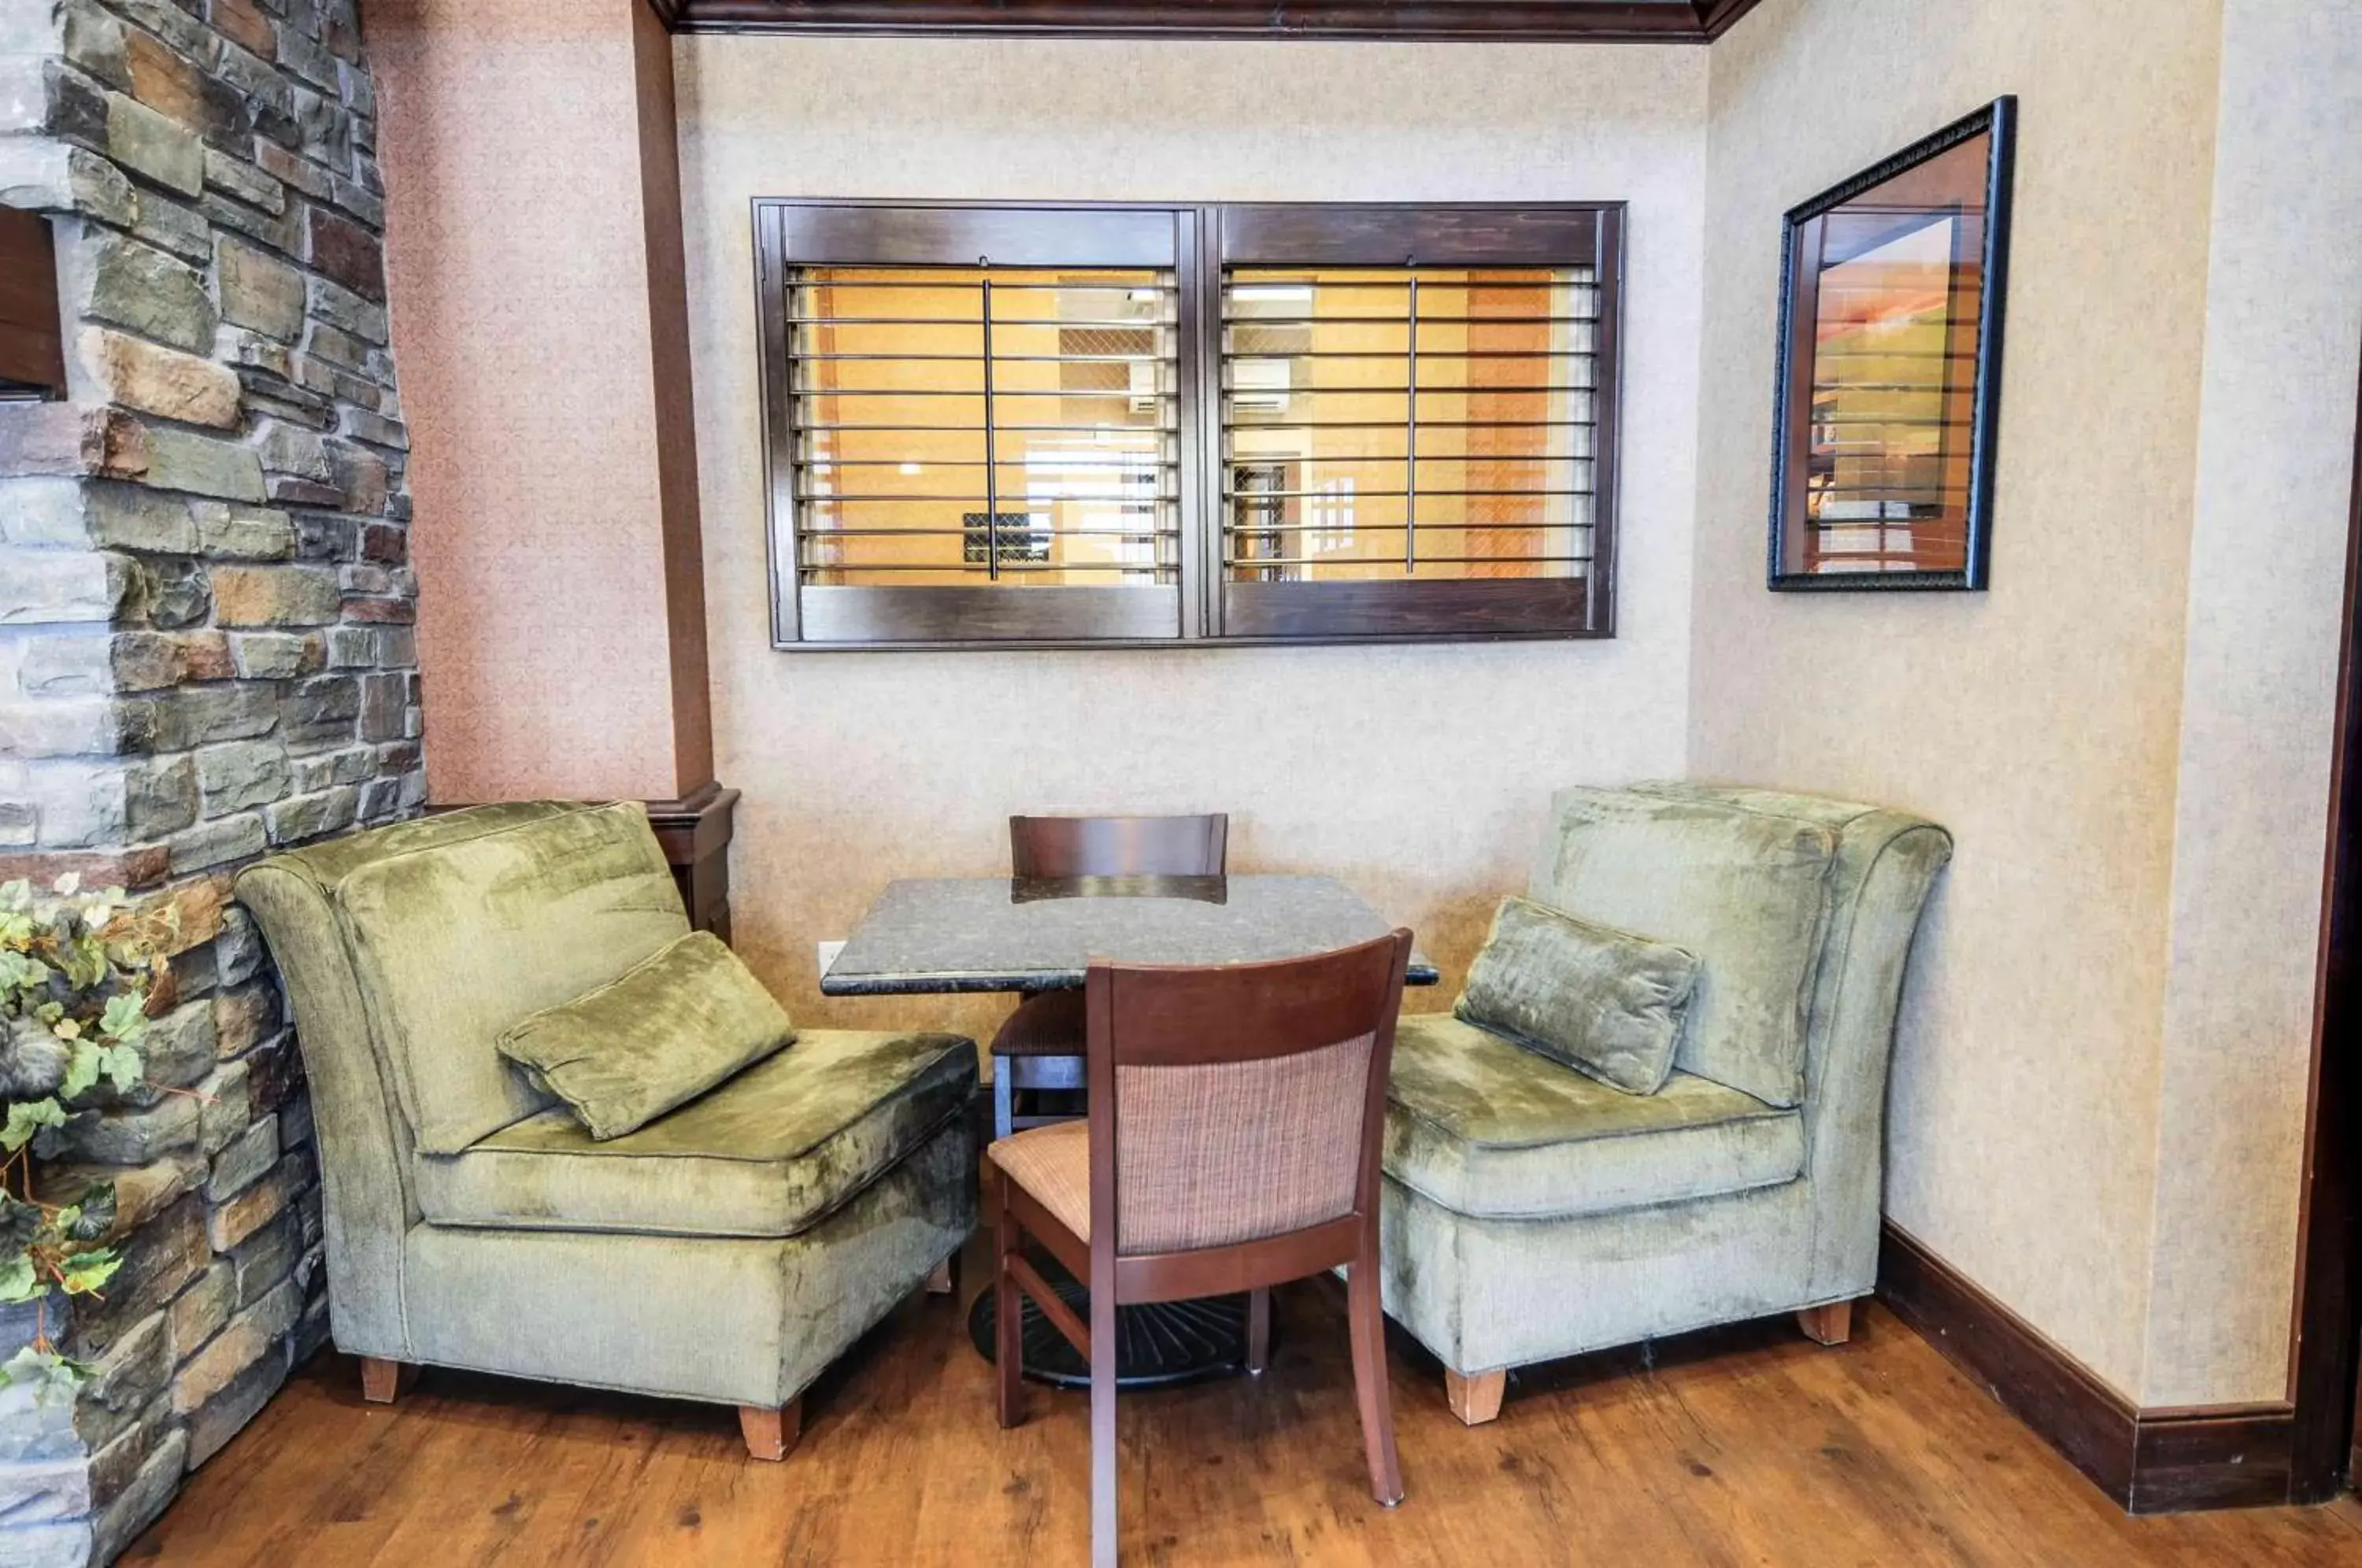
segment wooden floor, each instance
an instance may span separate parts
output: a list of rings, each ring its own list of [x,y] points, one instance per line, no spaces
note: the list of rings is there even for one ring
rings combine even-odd
[[[1747,1564],[1826,1568],[1852,1564],[2362,1564],[2362,1511],[2351,1496],[2333,1507],[2129,1519],[1882,1309],[1859,1315],[1853,1343],[1824,1351],[1783,1321],[1717,1331],[1661,1345],[1652,1366],[1636,1351],[1581,1359],[1516,1383],[1498,1423],[1468,1430],[1448,1415],[1435,1363],[1398,1339],[1392,1366],[1407,1501],[1391,1513],[1368,1498],[1348,1368],[1341,1289],[1316,1280],[1280,1292],[1278,1352],[1267,1376],[1131,1397],[1122,1406],[1125,1562],[1144,1564]],[[1087,1559],[1087,1407],[1083,1396],[1032,1389],[1029,1424],[1007,1434],[994,1425],[988,1368],[969,1348],[952,1301],[909,1301],[811,1391],[802,1444],[783,1465],[747,1461],[732,1411],[430,1371],[397,1408],[363,1406],[354,1363],[324,1354],[209,1465],[123,1561],[292,1568],[378,1565],[993,1564],[1049,1568]]]

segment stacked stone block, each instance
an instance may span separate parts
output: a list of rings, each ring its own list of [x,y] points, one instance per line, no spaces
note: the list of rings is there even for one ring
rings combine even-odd
[[[100,1175],[116,1182],[127,1263],[102,1301],[79,1304],[67,1346],[96,1367],[71,1419],[0,1393],[0,1562],[110,1561],[326,1337],[319,1192],[301,1064],[265,951],[228,889],[237,867],[268,851],[415,812],[424,798],[402,415],[388,342],[374,100],[355,0],[0,0],[0,201],[53,215],[70,365],[64,402],[0,403],[0,878],[80,870],[91,884],[122,883],[177,916],[170,996],[146,1043],[151,1084],[44,1143],[58,1191]]]

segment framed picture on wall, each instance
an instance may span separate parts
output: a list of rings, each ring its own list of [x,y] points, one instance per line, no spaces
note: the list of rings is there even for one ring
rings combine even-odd
[[[1981,590],[1987,586],[2015,102],[2006,95],[1786,213],[1767,582],[1772,590]]]

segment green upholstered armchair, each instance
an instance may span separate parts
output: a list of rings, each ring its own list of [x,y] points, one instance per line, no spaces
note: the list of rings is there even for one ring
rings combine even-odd
[[[816,1031],[628,1135],[595,1143],[570,1111],[497,1055],[496,1040],[511,1024],[616,977],[690,929],[668,866],[639,805],[523,802],[473,808],[329,842],[260,862],[239,876],[237,892],[259,921],[288,989],[313,1098],[323,1170],[326,1259],[334,1342],[362,1363],[368,1397],[391,1400],[400,1370],[424,1364],[732,1405],[757,1457],[781,1458],[797,1433],[800,1394],[829,1363],[922,1282],[948,1288],[947,1261],[974,1227],[976,1146],[968,1109],[977,1075],[973,1043],[946,1034]]]
[[[1590,920],[1681,945],[1702,962],[1672,1077],[1655,1095],[1628,1095],[1450,1015],[1406,1016],[1397,1033],[1386,1135],[1383,1224],[1385,1309],[1444,1362],[1451,1408],[1471,1425],[1497,1414],[1508,1368],[1719,1323],[1792,1311],[1824,1343],[1845,1338],[1851,1302],[1873,1288],[1879,1242],[1884,1093],[1895,1012],[1913,933],[1951,841],[1941,827],[1901,812],[1805,795],[1675,782],[1560,791],[1529,880],[1529,897]]]

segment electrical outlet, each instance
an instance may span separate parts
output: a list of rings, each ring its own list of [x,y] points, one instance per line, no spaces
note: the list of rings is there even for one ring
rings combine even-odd
[[[843,940],[819,942],[816,945],[816,956],[819,974],[823,976],[827,974],[847,944]]]

